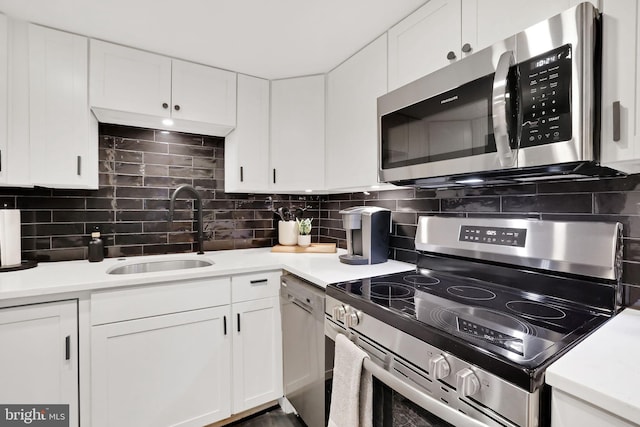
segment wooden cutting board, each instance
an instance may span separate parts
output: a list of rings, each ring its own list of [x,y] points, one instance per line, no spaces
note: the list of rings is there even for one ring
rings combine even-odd
[[[336,253],[336,243],[311,243],[311,245],[306,247],[295,245],[289,246],[281,245],[277,245],[272,248],[271,252],[290,253]]]

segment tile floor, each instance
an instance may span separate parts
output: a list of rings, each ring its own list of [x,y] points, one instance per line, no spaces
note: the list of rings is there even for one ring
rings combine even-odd
[[[230,424],[233,427],[306,427],[304,423],[294,414],[286,414],[278,407],[240,421]]]

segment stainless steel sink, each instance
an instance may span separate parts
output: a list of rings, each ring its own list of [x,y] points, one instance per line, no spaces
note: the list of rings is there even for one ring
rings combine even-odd
[[[107,270],[107,274],[133,274],[153,272],[179,270],[206,267],[213,265],[213,261],[202,259],[175,259],[171,260],[150,261],[117,266]]]

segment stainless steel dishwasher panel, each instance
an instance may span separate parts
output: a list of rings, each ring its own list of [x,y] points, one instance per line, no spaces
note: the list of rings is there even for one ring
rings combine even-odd
[[[284,394],[308,427],[325,427],[325,371],[324,330],[324,311],[325,295],[324,290],[296,276],[287,274],[281,277],[281,288],[280,293],[282,318]]]

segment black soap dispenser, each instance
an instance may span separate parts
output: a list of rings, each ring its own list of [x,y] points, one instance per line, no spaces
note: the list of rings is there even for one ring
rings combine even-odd
[[[94,230],[91,234],[91,239],[88,245],[88,258],[89,262],[98,262],[103,261],[104,257],[104,245],[103,241],[100,237],[100,229],[96,226]]]

